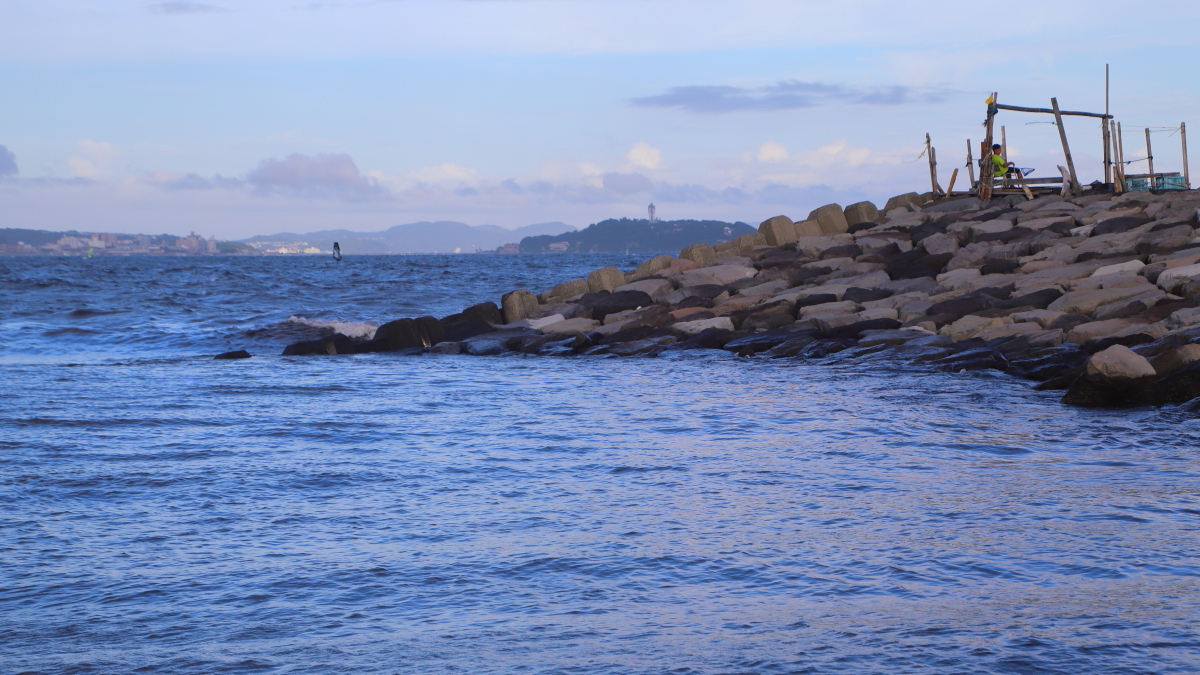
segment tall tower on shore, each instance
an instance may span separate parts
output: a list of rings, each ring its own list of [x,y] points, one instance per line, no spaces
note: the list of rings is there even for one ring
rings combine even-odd
[[[649,222],[656,222],[656,207],[652,202],[648,207]]]

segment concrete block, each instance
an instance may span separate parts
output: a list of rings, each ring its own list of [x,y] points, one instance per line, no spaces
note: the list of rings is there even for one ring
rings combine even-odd
[[[588,275],[587,282],[589,292],[612,291],[625,284],[624,274],[616,267],[610,266],[593,271]]]
[[[812,211],[809,215],[807,220],[817,220],[823,233],[826,234],[837,234],[846,232],[849,228],[845,215],[841,206],[837,204],[828,204]]]
[[[779,215],[762,222],[759,227],[758,232],[763,235],[767,245],[772,246],[781,246],[785,244],[795,242],[797,237],[793,222],[787,216]]]

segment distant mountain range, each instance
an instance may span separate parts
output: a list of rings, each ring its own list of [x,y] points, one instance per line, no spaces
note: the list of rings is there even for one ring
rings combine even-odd
[[[494,225],[469,226],[463,223],[450,221],[426,221],[395,226],[379,232],[359,232],[347,230],[331,230],[312,232],[304,234],[284,233],[251,237],[241,242],[258,249],[305,244],[324,250],[330,249],[336,240],[345,254],[464,253],[491,251],[507,243],[515,243],[529,236],[554,235],[574,231],[574,227],[560,222],[540,223],[510,230]]]
[[[591,225],[582,230],[554,235],[530,236],[520,241],[520,252],[525,253],[565,252],[570,253],[618,253],[622,252],[653,253],[676,252],[689,245],[704,242],[714,245],[757,230],[745,223],[735,222],[686,220],[664,221],[622,218],[605,220]]]

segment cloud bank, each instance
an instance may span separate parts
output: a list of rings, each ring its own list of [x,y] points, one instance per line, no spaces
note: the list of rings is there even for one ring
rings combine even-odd
[[[15,153],[9,150],[4,145],[0,145],[0,176],[15,175],[19,172],[17,167]]]
[[[676,108],[690,112],[714,114],[744,111],[774,111],[812,108],[837,104],[866,105],[898,105],[910,103],[924,103],[941,102],[949,92],[895,85],[871,87],[862,87],[787,80],[759,88],[744,88],[731,86],[707,85],[673,87],[664,94],[631,99],[631,103],[637,107]]]

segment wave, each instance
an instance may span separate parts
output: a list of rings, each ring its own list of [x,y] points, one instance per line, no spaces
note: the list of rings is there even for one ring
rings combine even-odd
[[[294,316],[288,317],[287,322],[316,328],[329,329],[348,337],[355,338],[373,339],[379,324],[373,322],[327,321]]]

